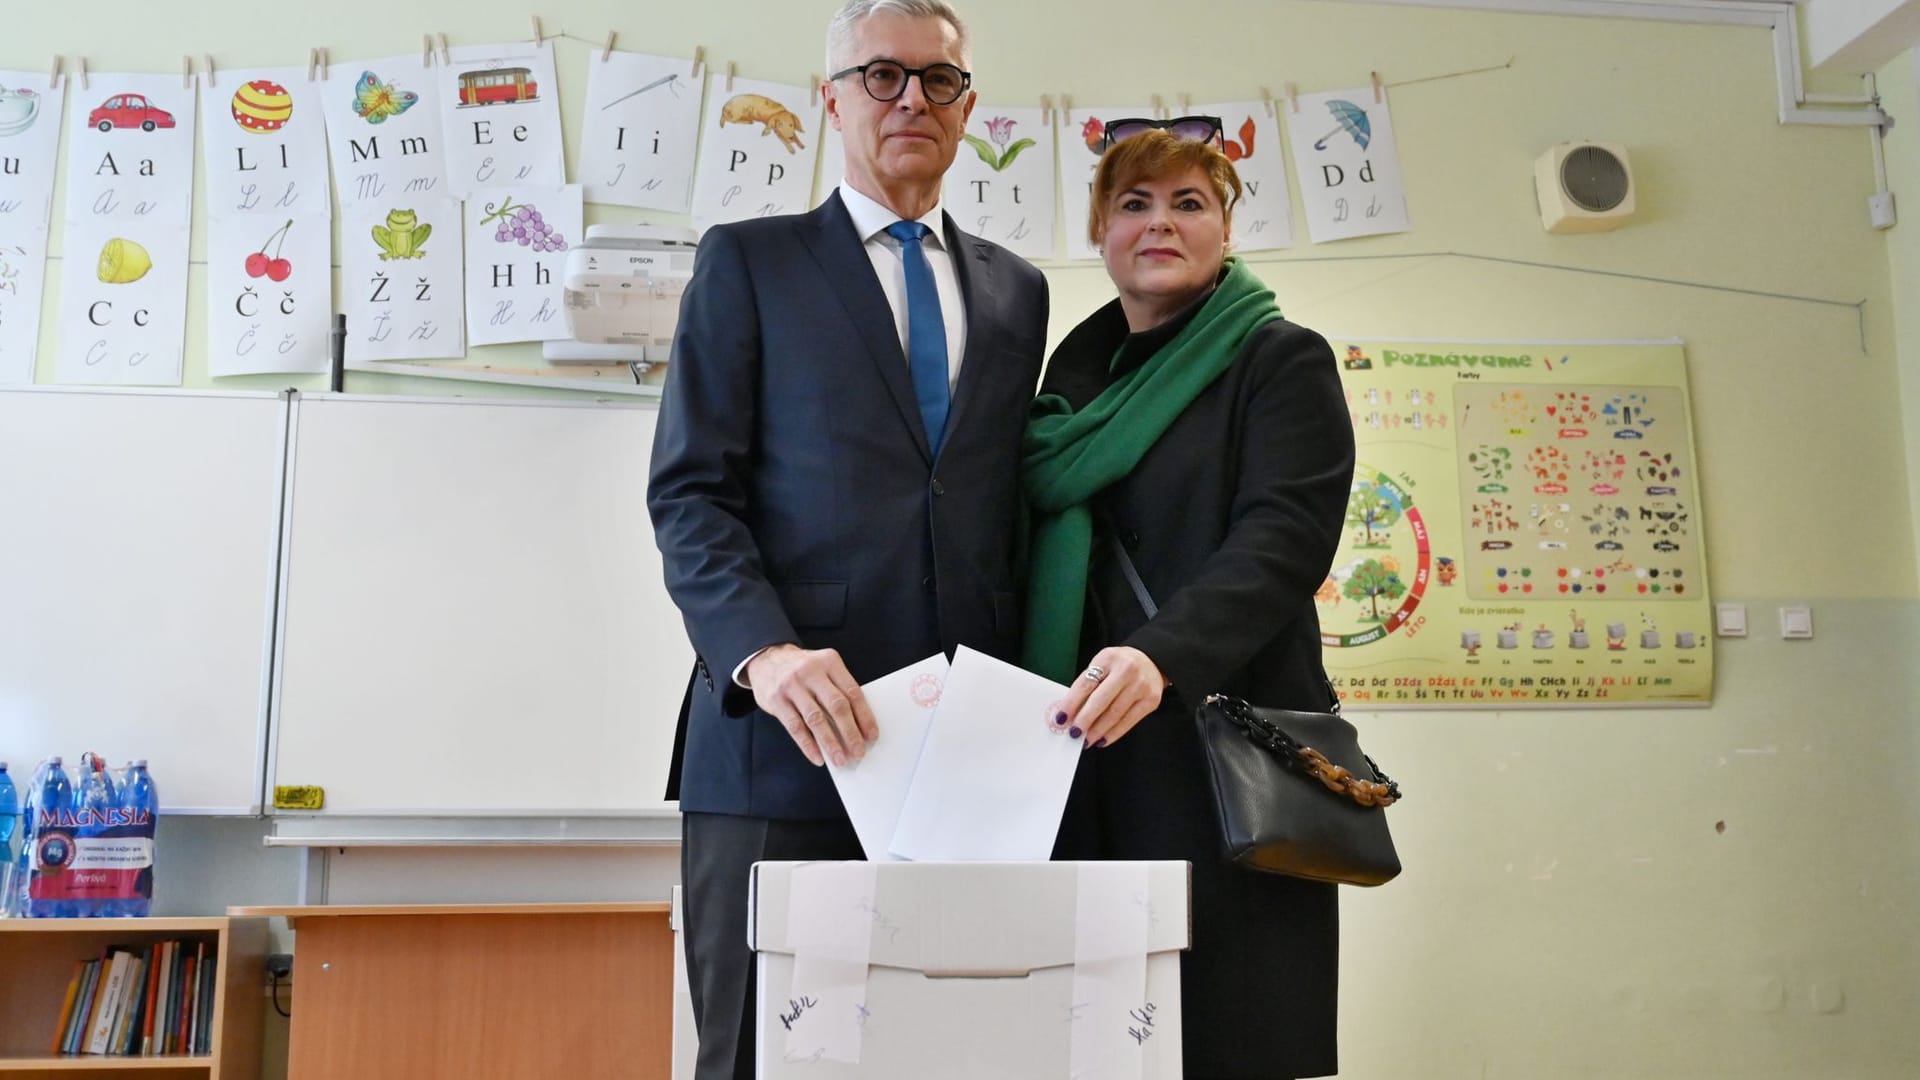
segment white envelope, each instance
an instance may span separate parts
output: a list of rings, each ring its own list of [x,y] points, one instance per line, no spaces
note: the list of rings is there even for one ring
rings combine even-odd
[[[869,861],[887,861],[893,858],[886,850],[910,786],[926,735],[940,701],[949,666],[944,654],[937,654],[864,685],[862,690],[878,724],[880,735],[861,760],[842,766],[828,764],[831,775]]]

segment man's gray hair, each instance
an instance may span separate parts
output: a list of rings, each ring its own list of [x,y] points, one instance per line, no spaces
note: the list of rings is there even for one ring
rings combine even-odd
[[[967,29],[954,8],[943,0],[847,0],[829,23],[826,38],[827,74],[831,74],[852,65],[853,59],[850,55],[857,25],[870,15],[885,12],[909,18],[942,18],[955,29],[959,55],[962,67],[970,67],[970,45]]]

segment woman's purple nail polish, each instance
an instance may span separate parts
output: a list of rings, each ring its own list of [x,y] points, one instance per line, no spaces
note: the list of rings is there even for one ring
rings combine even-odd
[[[1103,737],[1094,744],[1095,748],[1101,748],[1108,745],[1108,738]]]
[[[1070,738],[1079,739],[1083,733],[1079,727],[1075,726],[1068,729],[1067,733]]]
[[[1056,726],[1066,725],[1069,716],[1064,712],[1060,712],[1056,714],[1054,721]]]

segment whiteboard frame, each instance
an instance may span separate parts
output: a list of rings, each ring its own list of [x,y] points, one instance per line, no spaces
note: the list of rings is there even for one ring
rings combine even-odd
[[[272,732],[272,689],[277,676],[277,629],[280,604],[282,539],[279,527],[269,531],[267,606],[262,613],[262,643],[260,684],[257,696],[253,758],[252,804],[245,806],[176,806],[163,803],[161,809],[166,816],[263,817],[266,805],[266,787],[269,775],[267,754]],[[149,388],[27,385],[0,386],[0,392],[27,395],[53,395],[116,396],[143,398],[180,397],[207,399],[279,400],[280,480],[277,493],[283,514],[285,508],[292,397],[297,391],[226,391],[167,387]]]

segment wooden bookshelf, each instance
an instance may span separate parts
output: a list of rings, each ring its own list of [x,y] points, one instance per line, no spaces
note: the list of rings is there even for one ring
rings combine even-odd
[[[201,917],[177,918],[0,919],[0,1076],[7,1080],[65,1077],[139,1077],[145,1080],[258,1080],[266,922],[257,918]],[[96,958],[111,945],[143,946],[169,939],[206,942],[212,947],[217,965],[211,1033],[212,1054],[188,1056],[120,1057],[95,1055],[63,1056],[50,1054],[66,988],[78,963]]]
[[[232,915],[285,917],[294,932],[294,1004],[289,1039],[288,1080],[416,1080],[423,1077],[486,1077],[490,1080],[550,1080],[555,1077],[621,1077],[630,1080],[667,1080],[671,1072],[673,945],[667,902],[485,904],[262,907],[229,909]]]

